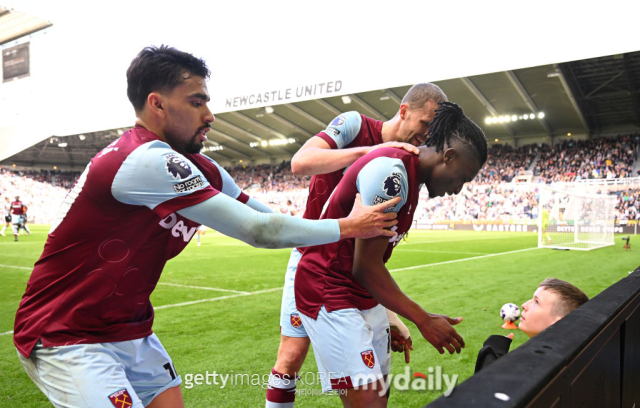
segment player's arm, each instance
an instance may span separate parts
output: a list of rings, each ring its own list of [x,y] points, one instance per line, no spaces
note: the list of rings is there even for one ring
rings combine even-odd
[[[222,188],[221,192],[235,199],[244,203],[256,211],[264,213],[269,213],[274,212],[270,207],[250,197],[245,193],[242,190],[235,182],[226,170],[215,161],[207,156],[202,155],[205,157],[214,165],[215,165],[219,172],[222,180]]]
[[[355,247],[353,273],[354,279],[360,283],[377,301],[385,307],[412,321],[417,326],[424,338],[428,341],[442,354],[446,348],[451,354],[455,351],[459,353],[465,342],[452,326],[459,323],[462,319],[454,319],[447,316],[429,313],[408,297],[399,287],[388,271],[383,261],[383,257],[388,244],[388,238],[382,237],[368,239],[356,239]]]
[[[237,201],[223,194],[218,194],[200,203],[180,210],[179,214],[195,222],[205,225],[231,237],[241,240],[255,247],[272,248],[282,248],[320,245],[335,242],[341,239],[356,237],[369,237],[383,235],[388,237],[396,234],[384,229],[396,224],[396,214],[383,212],[387,209],[398,203],[398,199],[369,207],[363,206],[357,196],[353,211],[347,218],[335,220],[308,220],[275,213],[260,213]]]
[[[305,143],[292,158],[291,164],[292,172],[297,175],[306,175],[327,174],[347,167],[354,163],[356,160],[366,154],[371,149],[368,147],[359,147],[340,149],[331,149],[331,146],[325,140],[318,136],[314,136]]]
[[[381,147],[398,147],[417,154],[419,149],[409,144],[397,142],[390,142],[375,146],[370,146],[346,148],[359,134],[362,123],[362,116],[357,112],[347,112],[338,116],[329,124],[325,130],[308,140],[293,157],[291,162],[292,172],[297,175],[306,175],[327,174],[348,167],[358,159],[374,149]]]

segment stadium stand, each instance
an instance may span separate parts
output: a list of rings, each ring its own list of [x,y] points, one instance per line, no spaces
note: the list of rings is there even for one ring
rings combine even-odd
[[[534,220],[538,219],[538,185],[562,182],[620,182],[629,178],[637,156],[639,135],[634,134],[583,141],[566,141],[556,145],[552,148],[545,144],[531,144],[515,148],[508,145],[495,145],[490,148],[487,162],[473,182],[468,184],[458,196],[429,199],[424,190],[421,192],[420,203],[415,219],[418,225],[452,221],[472,222],[477,221],[497,221],[508,222]],[[269,205],[276,211],[282,211],[290,199],[292,214],[302,217],[306,201],[306,197],[311,177],[292,174],[289,160],[274,165],[240,166],[226,169],[239,186],[246,192]],[[18,171],[0,167],[0,194],[20,195],[29,207],[29,213],[35,223],[52,223],[57,205],[81,173],[66,171]],[[624,183],[607,187],[608,193],[617,195],[616,219],[623,222],[640,219],[640,186]],[[528,183],[519,182],[517,175],[532,171],[531,166],[537,175]]]
[[[636,159],[638,140],[638,135],[620,135],[614,138],[601,138],[584,141],[566,141],[552,147],[544,145],[535,169],[534,174],[538,176],[545,182],[570,182],[583,179],[608,179],[633,177],[632,172],[633,164]]]

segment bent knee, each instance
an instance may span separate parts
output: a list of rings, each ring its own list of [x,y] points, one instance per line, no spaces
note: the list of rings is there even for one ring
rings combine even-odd
[[[278,353],[278,355],[276,367],[280,368],[279,372],[288,373],[298,372],[302,366],[308,353],[309,345],[309,341],[308,337],[300,338],[293,338],[283,337]]]

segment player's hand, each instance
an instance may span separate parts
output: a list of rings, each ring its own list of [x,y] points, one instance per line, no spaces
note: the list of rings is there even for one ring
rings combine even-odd
[[[404,352],[405,356],[405,363],[409,364],[410,360],[410,350],[413,350],[412,344],[412,340],[410,336],[405,339],[400,333],[400,332],[392,328],[390,331],[391,337],[391,347],[392,351],[397,352]]]
[[[512,340],[513,340],[514,336],[514,333],[510,333],[510,334],[506,336],[508,338]]]
[[[444,348],[451,354],[455,352],[460,353],[461,349],[466,346],[463,339],[452,326],[456,325],[462,321],[462,317],[456,318],[451,318],[445,315],[432,314],[428,314],[424,320],[417,325],[423,337],[437,349],[440,354],[444,354]]]
[[[340,227],[341,235],[340,239],[351,238],[357,238],[366,239],[381,236],[394,237],[396,233],[388,229],[397,224],[397,214],[394,212],[383,212],[395,206],[401,199],[400,195],[388,201],[372,206],[364,206],[361,201],[361,195],[357,194],[352,211],[347,218],[338,220]]]
[[[410,153],[419,154],[419,149],[415,146],[411,144],[402,142],[390,141],[392,142],[388,142],[373,146],[372,145],[368,152],[369,153],[379,148],[387,147],[391,147],[403,149]]]

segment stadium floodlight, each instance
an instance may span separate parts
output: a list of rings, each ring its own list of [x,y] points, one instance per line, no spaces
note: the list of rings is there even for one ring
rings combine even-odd
[[[547,187],[541,187],[538,211],[538,247],[545,248],[580,250],[584,251],[614,245],[615,210],[616,200],[615,196],[603,194],[594,194],[593,189],[597,186],[589,186],[570,190]]]
[[[533,113],[532,112],[529,116],[530,119],[535,119],[535,114]]]
[[[274,112],[274,108],[270,106],[266,106],[268,107],[265,107],[265,113],[268,114],[272,114]]]
[[[498,123],[498,119],[497,117],[493,117],[492,119],[492,123]]]
[[[538,118],[541,119],[545,117],[545,116],[544,112],[539,112],[538,114]]]
[[[511,117],[511,121],[517,121],[518,119],[517,115],[512,115]]]
[[[529,116],[526,114],[524,115],[523,115],[522,119],[524,120],[528,120]]]
[[[83,141],[87,138],[86,137],[84,134],[80,134],[79,136],[78,134],[78,138]]]
[[[504,122],[508,122],[507,123],[511,121],[511,117],[509,115],[505,115],[504,118]]]
[[[499,116],[498,118],[498,122],[501,123],[503,123],[505,121],[504,116]]]
[[[351,98],[347,95],[345,95],[341,97],[343,103],[346,104],[350,104],[351,102]]]
[[[389,90],[384,90],[386,91],[383,91],[379,98],[380,101],[383,101],[391,99],[391,94]]]
[[[485,123],[487,124],[491,124],[492,122],[492,118],[490,117],[486,117],[485,119]]]
[[[68,143],[66,142],[60,142],[59,144],[58,142],[58,147],[65,148],[63,147],[67,147]]]
[[[265,147],[268,145],[268,142],[266,141],[262,141],[261,144],[264,148]]]

